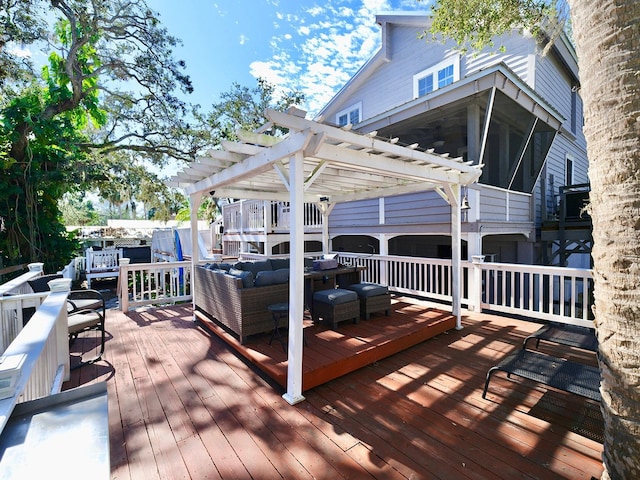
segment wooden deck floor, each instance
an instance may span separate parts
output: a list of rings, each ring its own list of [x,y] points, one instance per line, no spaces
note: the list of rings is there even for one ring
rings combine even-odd
[[[303,392],[332,380],[434,337],[455,327],[455,317],[449,313],[423,302],[411,301],[401,298],[393,298],[389,317],[381,313],[371,315],[371,319],[357,323],[347,322],[341,323],[336,331],[323,324],[315,324],[310,320],[304,320],[305,340],[307,344],[303,350],[303,377],[302,388]],[[255,365],[282,387],[286,388],[287,373],[286,332],[281,335],[279,342],[275,337],[271,343],[271,334],[253,336],[244,344],[240,344],[238,338],[208,319],[205,315],[197,311],[197,317],[207,329],[222,339],[242,356]]]
[[[282,389],[244,361],[228,345],[194,321],[190,305],[127,313],[110,310],[107,317],[108,339],[104,361],[75,370],[65,388],[106,380],[108,387],[112,479],[234,478],[243,479],[301,478],[336,479],[380,478],[471,479],[555,478],[588,479],[600,476],[603,426],[598,404],[570,394],[551,390],[531,382],[498,374],[492,380],[486,400],[481,397],[486,370],[520,345],[524,337],[538,328],[537,324],[481,314],[463,318],[464,330],[453,330],[305,392],[306,401],[292,407],[281,397]],[[577,360],[593,362],[591,355],[565,348]],[[91,339],[77,342],[76,349]]]

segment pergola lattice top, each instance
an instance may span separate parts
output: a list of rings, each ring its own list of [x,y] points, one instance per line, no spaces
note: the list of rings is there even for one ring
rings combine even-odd
[[[198,159],[170,180],[169,185],[183,188],[187,194],[212,193],[217,197],[244,199],[289,200],[289,184],[288,165],[291,157],[302,154],[304,160],[304,202],[317,202],[321,198],[329,198],[332,203],[388,196],[417,191],[436,189],[448,202],[451,197],[449,185],[467,185],[479,180],[482,166],[430,150],[420,150],[417,145],[400,146],[395,139],[384,140],[377,137],[375,132],[362,134],[351,131],[349,126],[340,128],[305,119],[303,111],[291,108],[287,113],[271,110],[266,112],[269,123],[259,130],[263,132],[274,124],[289,129],[289,133],[281,137],[257,132],[239,132],[240,142],[222,141],[221,150],[210,150],[207,156]]]

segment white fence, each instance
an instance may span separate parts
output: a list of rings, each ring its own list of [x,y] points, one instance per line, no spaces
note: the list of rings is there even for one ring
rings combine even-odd
[[[593,279],[591,270],[529,265],[475,262],[463,261],[462,266],[462,303],[474,311],[487,310],[582,326],[593,327],[591,307],[593,303]],[[420,296],[440,301],[452,302],[452,269],[450,260],[413,257],[381,256],[340,253],[340,262],[347,264],[367,267],[362,273],[363,281],[386,284],[392,291]]]
[[[32,316],[49,294],[49,292],[41,293],[29,293],[0,297],[0,355],[4,352],[11,343],[17,336],[23,328],[24,323]]]
[[[486,310],[576,325],[592,327],[593,282],[591,270],[529,265],[475,262],[462,261],[461,266],[461,303],[474,311]],[[366,267],[361,276],[363,281],[388,285],[391,291],[408,294],[448,303],[452,303],[452,268],[450,260],[415,257],[368,255],[341,252],[338,257],[343,264]],[[191,299],[191,262],[165,262],[165,263],[121,265],[120,301],[121,307],[125,311],[134,306],[187,301]],[[243,260],[266,258],[262,255],[243,254]]]
[[[121,311],[126,311],[133,307],[189,301],[192,299],[191,288],[191,261],[173,262],[161,262],[129,264],[127,259],[122,259],[120,263],[118,290]]]
[[[593,278],[591,270],[570,268],[509,264],[489,263],[478,265],[482,272],[482,306],[494,311],[519,315],[524,315],[540,319],[589,327],[593,327]]]

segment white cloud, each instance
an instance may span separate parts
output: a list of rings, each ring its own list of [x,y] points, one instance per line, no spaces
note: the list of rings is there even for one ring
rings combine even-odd
[[[376,52],[380,44],[380,34],[379,27],[375,22],[375,14],[392,10],[423,10],[426,6],[413,0],[362,0],[359,7],[352,8],[344,5],[342,0],[326,0],[321,6],[317,5],[295,12],[277,13],[282,33],[273,37],[270,43],[273,53],[272,59],[253,62],[250,67],[251,75],[264,78],[282,90],[299,89],[305,94],[306,100],[304,107],[312,115],[318,112],[368,59]]]
[[[239,41],[240,45],[245,45],[248,40],[248,36],[247,38],[244,34],[241,34],[239,38]]]
[[[32,53],[30,49],[16,46],[12,47],[8,49],[8,54],[21,58],[30,58],[32,57]]]

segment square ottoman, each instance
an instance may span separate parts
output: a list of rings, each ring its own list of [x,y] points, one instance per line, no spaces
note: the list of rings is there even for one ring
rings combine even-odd
[[[322,320],[331,323],[333,329],[336,329],[339,322],[353,319],[356,324],[360,313],[360,302],[356,292],[349,290],[337,288],[333,289],[323,290],[314,292],[313,297],[312,316],[314,321],[318,321]]]
[[[361,316],[368,320],[370,317],[371,313],[383,311],[388,317],[391,303],[389,291],[387,286],[385,286],[373,283],[362,282],[362,283],[353,284],[346,287],[346,289],[356,292],[360,300],[360,312]]]

